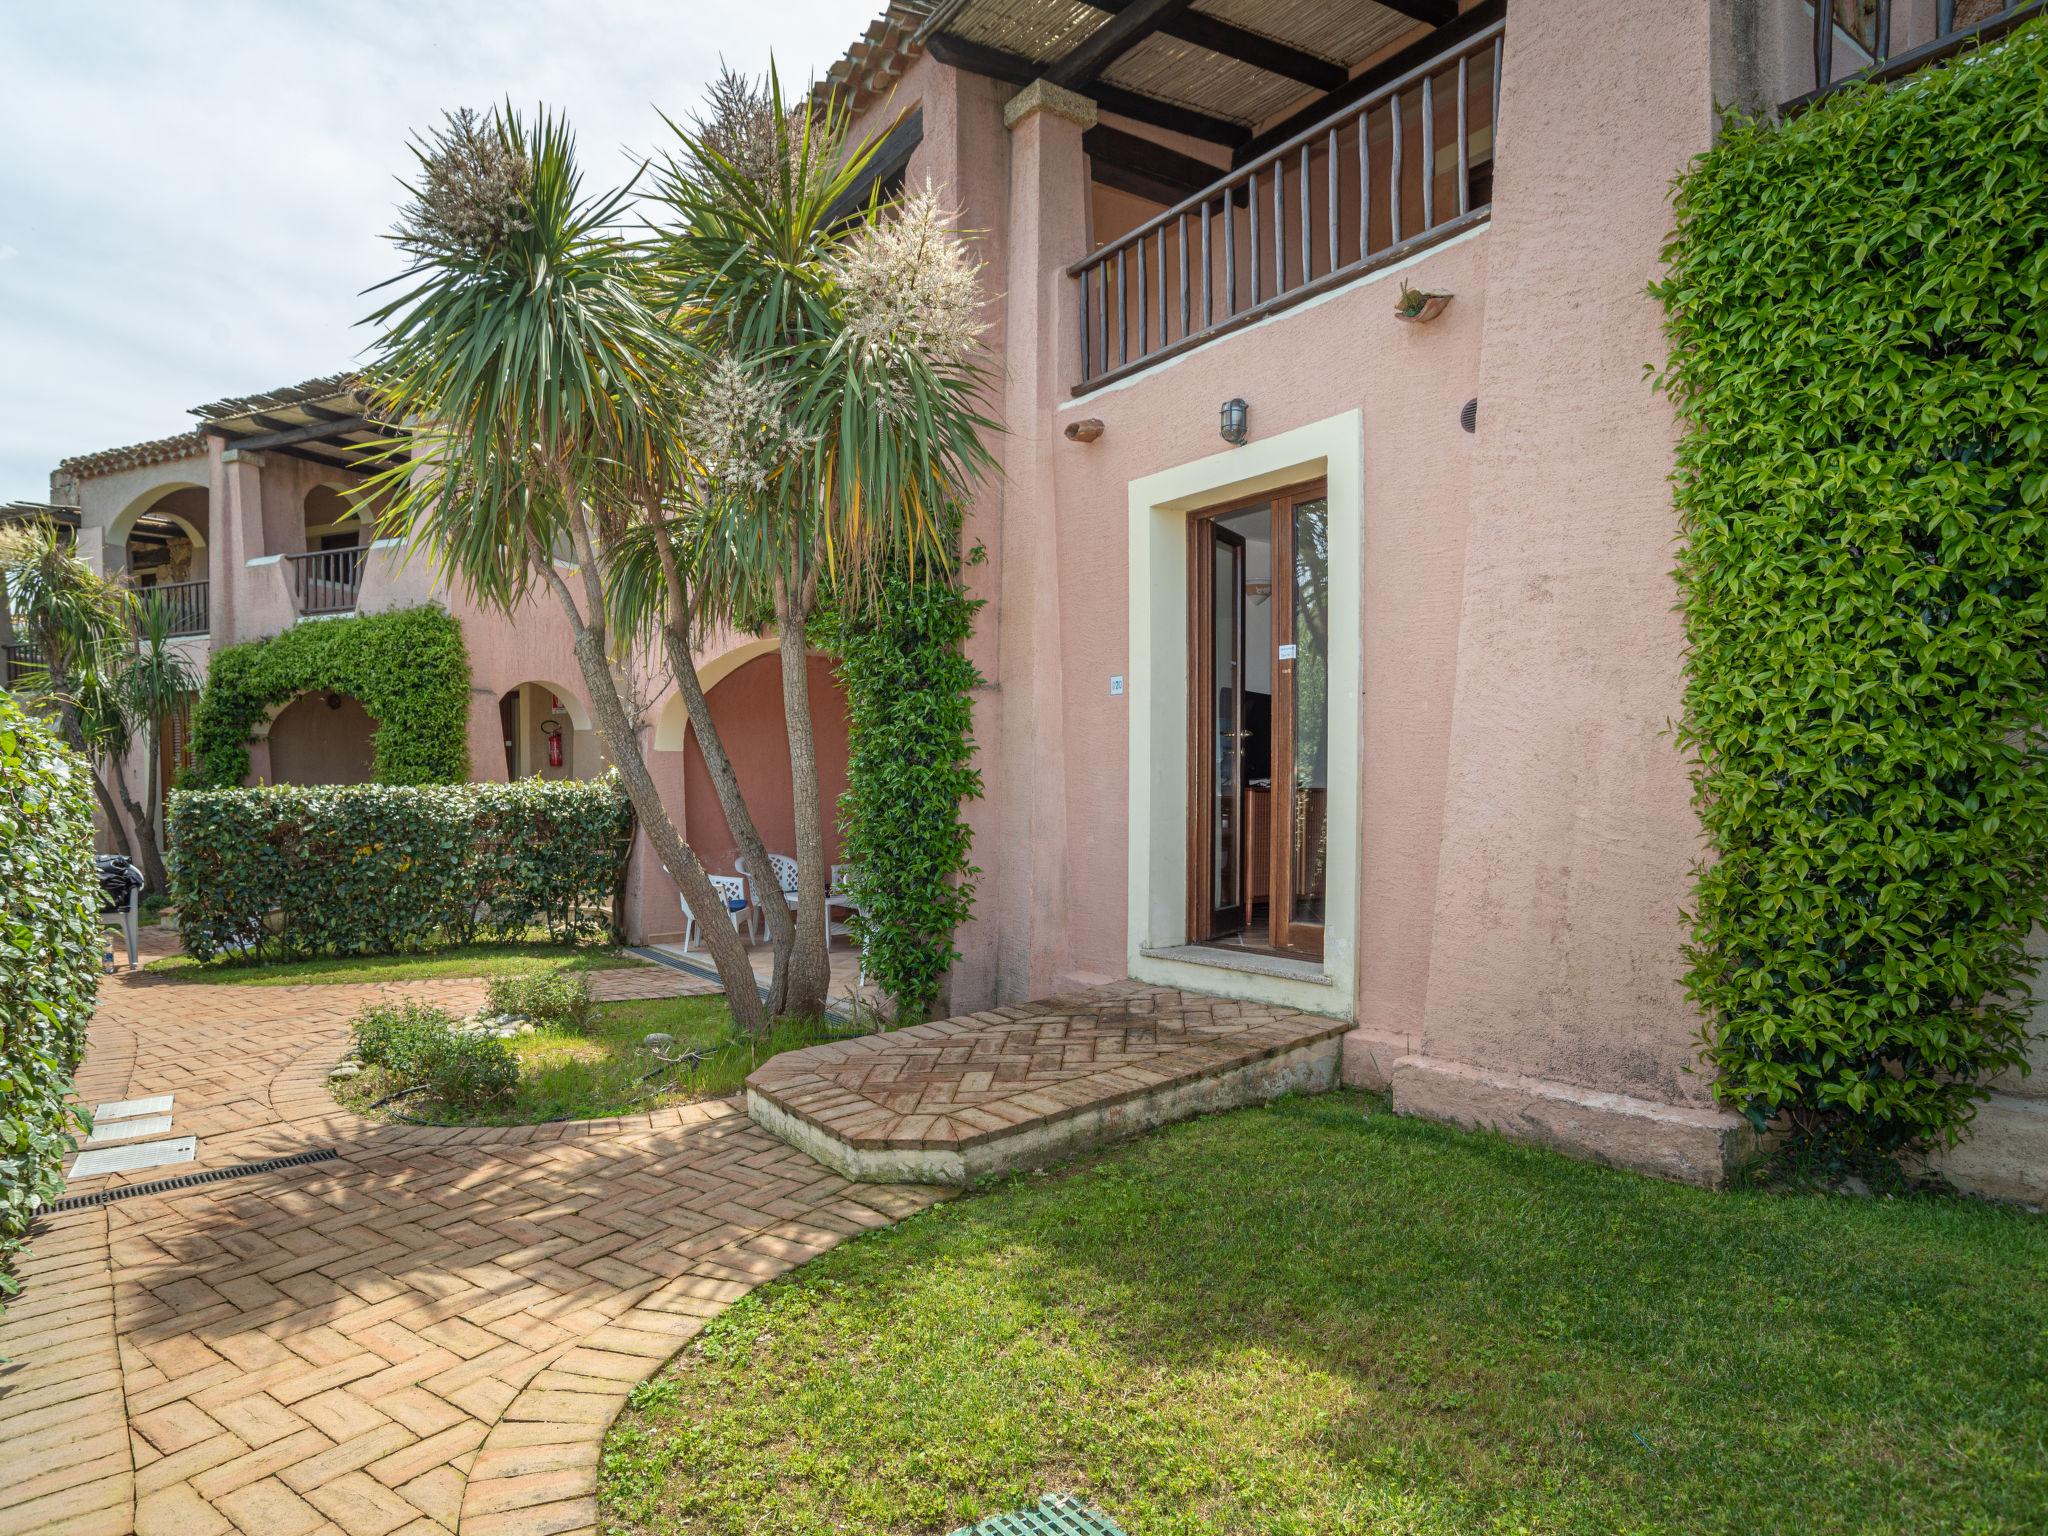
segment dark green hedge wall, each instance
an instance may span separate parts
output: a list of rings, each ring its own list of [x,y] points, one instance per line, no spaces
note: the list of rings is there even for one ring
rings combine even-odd
[[[0,1297],[16,1288],[8,1269],[38,1211],[62,1191],[61,1160],[74,1146],[71,1133],[86,1123],[68,1101],[95,1002],[102,947],[96,915],[100,894],[93,872],[94,806],[86,765],[0,693]]]
[[[1893,87],[1852,91],[1783,126],[1734,126],[1681,182],[1663,300],[1674,350],[1665,378],[1687,427],[1675,478],[1685,540],[1679,570],[1690,656],[1682,735],[1697,755],[1697,801],[1714,857],[1698,874],[1689,985],[1706,1014],[1705,1043],[1722,1098],[1752,1116],[1841,1148],[1887,1154],[1955,1138],[1982,1097],[1981,1077],[2021,1059],[2033,967],[2023,947],[2048,901],[2048,620],[2048,33],[2037,23],[2000,46]]]
[[[262,955],[400,953],[471,940],[482,933],[516,939],[541,926],[556,940],[588,936],[604,925],[630,849],[634,818],[615,774],[593,780],[426,786],[286,786],[178,792],[170,814],[171,888],[185,951],[201,959],[245,948]]]
[[[249,771],[248,741],[267,711],[307,692],[333,690],[355,697],[375,722],[373,776],[383,784],[459,783],[468,778],[469,665],[459,623],[439,607],[425,607],[297,624],[277,636],[224,648],[212,657],[194,719],[192,785],[222,789],[240,785]]]

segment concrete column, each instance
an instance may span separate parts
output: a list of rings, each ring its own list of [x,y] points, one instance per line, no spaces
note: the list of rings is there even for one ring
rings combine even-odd
[[[261,453],[226,448],[216,439],[210,447],[210,504],[213,527],[209,546],[210,638],[215,650],[240,638],[236,621],[249,577],[245,562],[268,551],[264,535],[261,476],[267,462]]]
[[[1066,917],[1067,842],[1060,589],[1053,452],[1060,439],[1053,408],[1077,376],[1079,357],[1065,268],[1086,253],[1089,174],[1081,136],[1096,118],[1094,103],[1041,79],[1011,98],[1003,114],[1011,138],[1005,330],[1008,371],[1002,400],[1007,436],[998,588],[1001,606],[997,675],[1003,699],[998,758],[997,838],[1005,856],[983,896],[997,923],[994,975],[997,999],[1008,1002],[1046,994],[1067,962]]]
[[[1700,1021],[1681,987],[1690,870],[1703,851],[1684,758],[1666,729],[1682,700],[1683,639],[1671,572],[1677,524],[1668,478],[1677,431],[1668,400],[1652,391],[1643,367],[1664,358],[1661,309],[1646,294],[1672,221],[1668,183],[1715,133],[1713,7],[1661,2],[1617,9],[1603,0],[1555,0],[1518,10],[1507,39],[1475,452],[1434,935],[1420,1052],[1395,1064],[1396,1108],[1511,1132],[1679,1178],[1717,1181],[1740,1124],[1713,1108],[1694,1044]]]

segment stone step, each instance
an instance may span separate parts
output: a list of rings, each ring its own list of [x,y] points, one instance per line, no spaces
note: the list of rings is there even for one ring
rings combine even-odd
[[[1336,1086],[1346,1022],[1269,1005],[1120,981],[1038,1001],[785,1053],[760,1066],[747,1080],[748,1112],[756,1123],[851,1179],[960,1186],[994,1173],[1055,1162],[1107,1142],[1190,1116]]]

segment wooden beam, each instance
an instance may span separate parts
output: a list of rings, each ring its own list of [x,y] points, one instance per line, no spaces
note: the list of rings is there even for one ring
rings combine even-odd
[[[875,148],[857,181],[828,209],[823,222],[828,228],[853,215],[866,205],[875,187],[904,171],[923,137],[922,110],[920,106],[913,109],[893,126]]]
[[[1132,0],[1045,71],[1046,77],[1054,83],[1070,89],[1083,89],[1095,81],[1108,66],[1161,28],[1163,24],[1191,8],[1193,0]]]
[[[375,424],[360,415],[337,421],[316,421],[290,426],[274,418],[253,415],[250,420],[272,429],[263,433],[240,437],[235,446],[254,451],[265,451],[313,441],[337,439],[348,433],[375,429]]]
[[[1195,196],[1227,174],[1227,170],[1108,125],[1099,125],[1085,132],[1082,145],[1091,158],[1091,174],[1096,182],[1167,206]]]
[[[1137,121],[1233,148],[1247,142],[1253,135],[1242,125],[1099,82],[1087,91],[1100,108]],[[1046,67],[1026,58],[945,33],[936,33],[925,41],[930,56],[951,67],[1020,86],[1044,76]]]
[[[1506,15],[1506,0],[1486,0],[1481,4],[1459,14],[1434,33],[1420,39],[1374,67],[1352,78],[1343,86],[1302,108],[1283,122],[1237,146],[1232,165],[1241,166],[1334,113],[1365,98],[1385,84],[1486,28]]]
[[[1278,40],[1248,30],[1202,12],[1188,10],[1160,24],[1160,32],[1321,91],[1336,90],[1348,80],[1347,68]],[[1094,7],[1117,15],[1126,10],[1133,0],[1088,0]]]
[[[1381,7],[1434,27],[1446,26],[1458,13],[1457,0],[1375,0]]]

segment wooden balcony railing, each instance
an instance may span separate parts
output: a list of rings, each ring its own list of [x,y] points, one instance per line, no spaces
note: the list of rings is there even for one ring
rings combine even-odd
[[[1974,43],[1988,41],[2048,9],[2048,0],[1933,0],[1930,17],[1927,0],[1810,0],[1814,23],[1813,56],[1815,88],[1783,104],[1782,111],[1798,112],[1830,93],[1856,83],[1896,79],[1930,65]],[[1857,66],[1837,80],[1835,70],[1845,61]]]
[[[348,612],[354,609],[360,584],[363,551],[358,546],[285,556],[291,572],[292,593],[300,616],[307,616]]]
[[[1490,211],[1494,127],[1497,120],[1505,22],[1502,18],[1243,166],[1067,269],[1079,286],[1081,393],[1208,341],[1482,222]]]
[[[44,679],[41,657],[33,645],[25,642],[0,644],[0,684],[11,691],[39,685]]]
[[[140,601],[161,603],[169,614],[171,636],[189,636],[207,634],[209,627],[209,582],[203,580],[160,584],[142,589],[137,594]]]

